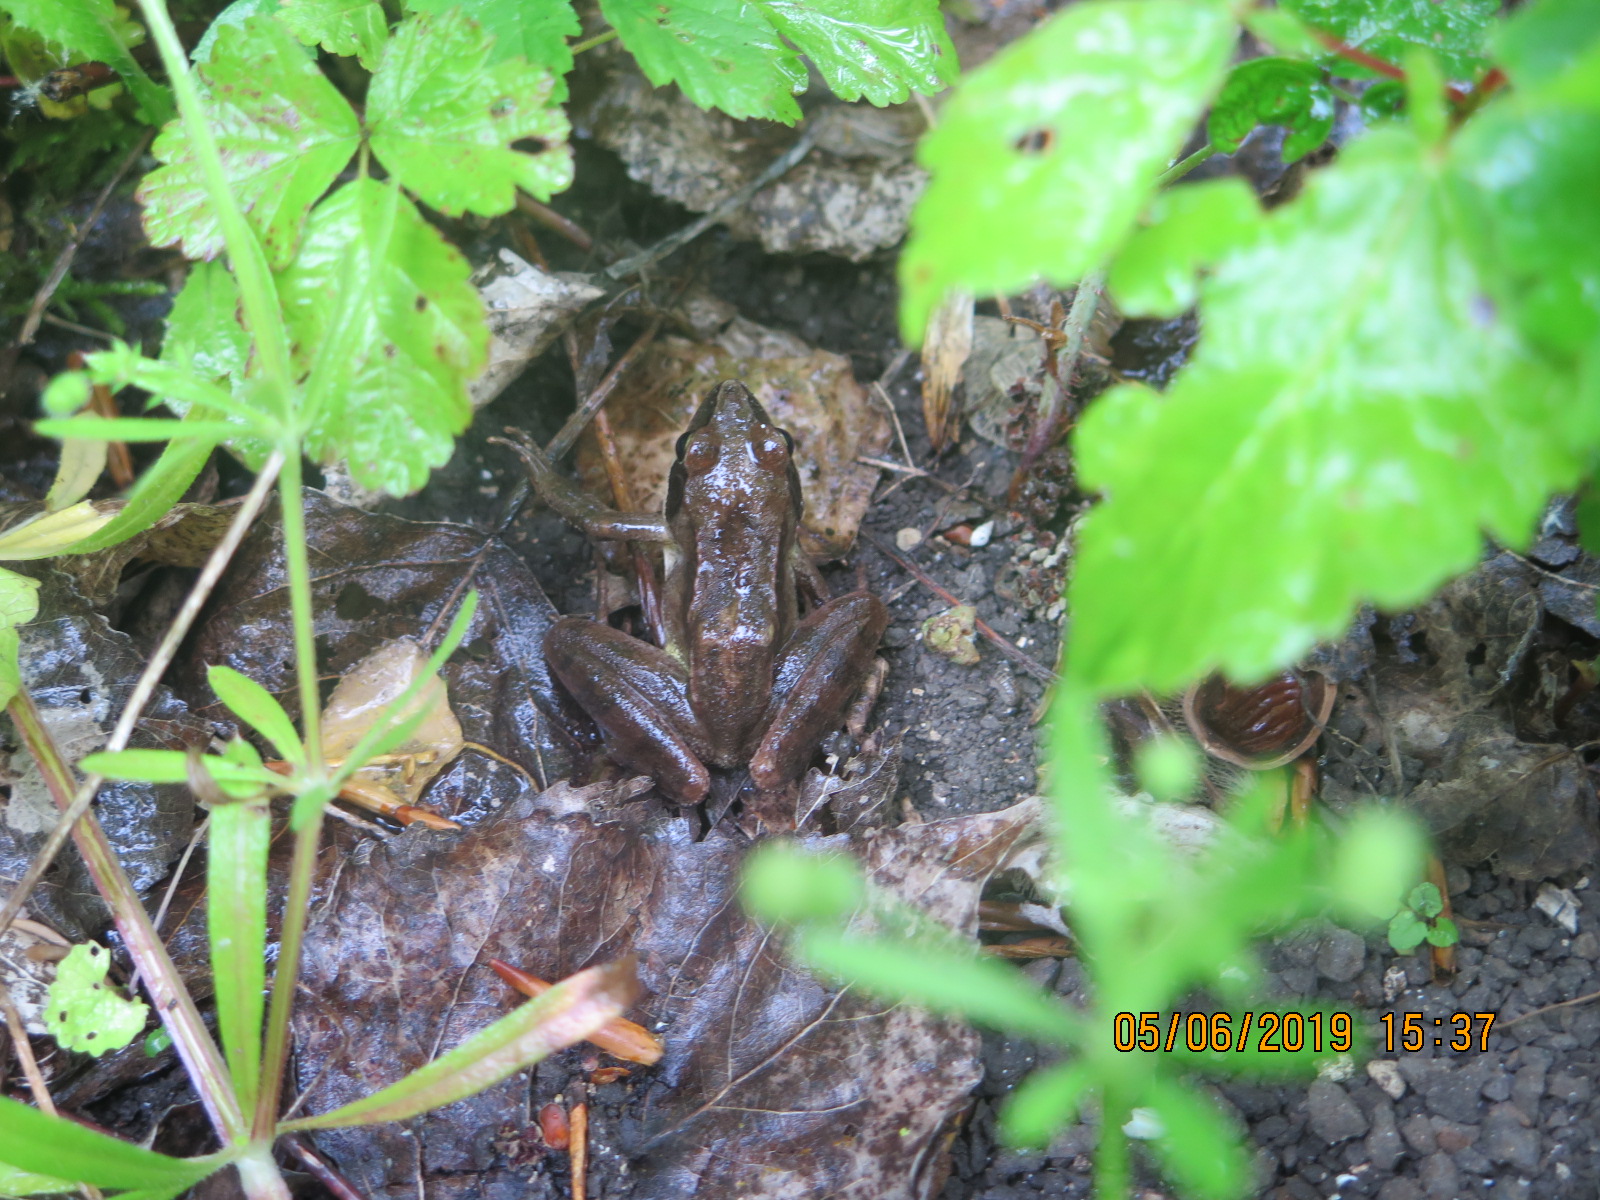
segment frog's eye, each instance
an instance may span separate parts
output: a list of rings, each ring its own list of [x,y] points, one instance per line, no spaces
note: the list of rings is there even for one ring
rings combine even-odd
[[[787,436],[780,431],[769,427],[765,432],[757,436],[753,442],[753,452],[758,464],[765,469],[776,471],[787,467],[790,448]]]
[[[701,432],[691,437],[683,452],[683,462],[688,475],[699,476],[708,472],[717,465],[720,449],[720,442],[711,435]]]

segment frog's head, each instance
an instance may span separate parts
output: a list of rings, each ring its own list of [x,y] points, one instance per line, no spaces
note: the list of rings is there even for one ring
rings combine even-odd
[[[737,380],[726,380],[712,387],[678,441],[668,489],[667,510],[669,517],[687,502],[742,508],[749,512],[790,506],[797,520],[801,505],[798,475],[792,459],[794,441],[787,431],[775,425],[750,389]]]

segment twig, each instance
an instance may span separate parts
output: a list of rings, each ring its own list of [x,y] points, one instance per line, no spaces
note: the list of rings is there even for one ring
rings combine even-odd
[[[634,365],[653,341],[662,323],[661,317],[657,316],[651,320],[644,331],[617,361],[566,421],[545,449],[547,457],[555,464],[569,450],[596,413],[605,404],[625,373]]]
[[[282,1139],[282,1144],[306,1169],[311,1175],[339,1200],[367,1200],[364,1196],[317,1151],[309,1145],[297,1134],[289,1134]]]
[[[47,305],[69,270],[76,253],[87,235],[97,222],[112,194],[126,173],[142,155],[156,131],[149,128],[120,163],[97,197],[87,217],[77,228],[72,237],[59,255],[50,272],[35,295],[17,339],[17,346],[29,345],[37,331]]]
[[[974,624],[977,631],[1031,674],[1045,683],[1054,684],[1059,680],[1057,674],[1034,660],[981,620],[975,618]],[[935,582],[913,563],[889,548],[870,534],[863,531],[861,536],[880,552],[914,577],[917,581],[953,606],[961,604],[959,599]]]
[[[593,249],[593,239],[582,227],[552,208],[519,191],[516,197],[516,205],[522,213],[564,237],[586,253]]]
[[[580,1084],[577,1089],[578,1099],[572,1105],[569,1116],[570,1141],[569,1146],[571,1173],[571,1188],[572,1200],[586,1200],[587,1185],[586,1181],[588,1150],[587,1126],[588,1122],[588,1107]]]
[[[808,128],[787,151],[776,159],[756,177],[701,217],[657,242],[654,246],[619,261],[606,268],[605,272],[611,279],[620,280],[653,264],[696,237],[737,209],[744,206],[755,194],[786,173],[804,159],[813,147],[817,136],[816,128]]]
[[[1156,184],[1158,188],[1164,188],[1178,181],[1204,162],[1218,153],[1217,148],[1209,143],[1166,169],[1157,177]]]
[[[1311,27],[1309,31],[1314,39],[1336,54],[1390,79],[1401,81],[1406,80],[1406,73],[1399,67],[1345,42],[1332,33]],[[1459,105],[1467,99],[1467,94],[1454,85],[1447,85],[1445,90],[1452,104]]]
[[[117,341],[115,335],[46,312],[40,317],[41,322],[89,337],[113,344]]]
[[[9,987],[0,980],[0,1007],[10,1034],[14,1051],[29,1085],[36,1107],[51,1116],[57,1116],[57,1111],[34,1056],[24,1023],[10,993]]]
[[[1600,998],[1600,991],[1595,991],[1567,1000],[1554,1003],[1537,1008],[1506,1021],[1499,1026],[1503,1029],[1529,1019],[1545,1015],[1553,1011],[1590,1002]]]

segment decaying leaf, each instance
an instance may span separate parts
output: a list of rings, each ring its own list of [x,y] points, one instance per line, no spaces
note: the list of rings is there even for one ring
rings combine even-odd
[[[699,343],[669,336],[653,344],[606,405],[625,477],[634,485],[634,507],[660,512],[678,437],[713,383],[728,378],[741,379],[750,387],[774,421],[793,435],[805,509],[803,532],[807,550],[819,558],[842,555],[854,539],[878,473],[854,461],[859,455],[878,456],[891,435],[887,419],[853,378],[848,358],[809,347],[797,339],[736,317],[713,338]],[[580,443],[579,470],[591,491],[611,496],[592,436]]]
[[[322,1111],[381,1085],[458,1042],[504,1010],[509,1000],[486,960],[499,956],[552,979],[629,951],[637,955],[646,998],[631,1016],[664,1039],[661,1063],[591,1090],[589,1145],[593,1154],[627,1159],[636,1197],[927,1197],[943,1186],[944,1131],[979,1078],[976,1035],[954,1022],[832,991],[788,960],[777,938],[746,917],[732,894],[749,842],[725,822],[697,841],[691,822],[654,801],[626,806],[608,823],[572,808],[570,792],[554,806],[530,794],[494,821],[457,836],[410,832],[368,849],[330,880],[307,947],[306,998],[295,1020],[309,1111]],[[510,1113],[535,1113],[584,1069],[576,1049],[539,1068],[401,1129],[391,1126],[316,1135],[318,1144],[367,1195],[392,1195],[415,1186],[414,1145],[442,1186],[490,1190],[522,1178],[492,1148]],[[974,935],[982,883],[1036,840],[1039,805],[1031,802],[1003,812],[843,837],[802,839],[813,847],[856,848],[878,883],[960,931]]]
[[[487,366],[468,389],[474,407],[480,407],[495,397],[556,339],[579,311],[604,292],[584,276],[570,273],[549,273],[525,261],[507,249],[500,249],[497,262],[480,267],[472,277],[488,311],[490,338]]]
[[[925,425],[932,448],[937,453],[959,432],[960,420],[954,389],[960,380],[962,369],[972,351],[974,326],[973,298],[970,293],[957,289],[947,294],[933,312],[921,352],[923,368],[922,403]]]

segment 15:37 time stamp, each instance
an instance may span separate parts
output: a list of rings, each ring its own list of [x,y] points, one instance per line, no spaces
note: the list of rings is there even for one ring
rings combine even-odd
[[[1387,1012],[1379,1016],[1385,1052],[1419,1052],[1427,1046],[1461,1052],[1472,1050],[1486,1051],[1489,1036],[1497,1014],[1483,1012],[1473,1013],[1459,1012],[1444,1016],[1428,1016],[1419,1012]]]

